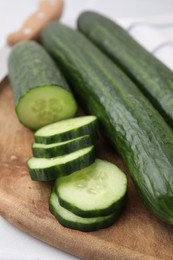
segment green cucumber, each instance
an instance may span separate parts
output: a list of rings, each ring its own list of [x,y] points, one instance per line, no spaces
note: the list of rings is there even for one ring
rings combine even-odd
[[[43,181],[49,181],[54,180],[59,177],[73,173],[73,172],[81,169],[82,168],[86,167],[94,162],[95,158],[94,150],[94,146],[89,146],[89,147],[81,149],[69,154],[57,157],[51,158],[37,158],[33,157],[28,160],[27,164],[29,171],[32,180]]]
[[[124,71],[136,84],[150,100],[153,104],[160,112],[170,125],[173,127],[173,72],[139,44],[122,28],[120,26],[109,19],[101,15],[94,12],[84,12],[79,16],[78,21],[78,26],[79,30],[87,36],[91,40],[105,53],[121,68],[124,70]]]
[[[75,151],[89,146],[93,144],[94,141],[90,135],[86,135],[76,138],[72,139],[62,142],[55,143],[49,144],[45,144],[35,143],[35,141],[32,145],[32,149],[33,155],[34,157],[43,158],[49,158],[58,156],[70,153]]]
[[[64,207],[72,212],[77,215],[84,217],[89,217],[104,216],[115,212],[119,212],[124,204],[124,199],[126,194],[127,188],[127,178],[125,174],[117,167],[113,164],[107,161],[97,159],[94,163],[87,167],[75,172],[68,176],[58,178],[55,184],[54,189],[59,199],[60,205]]]
[[[84,218],[77,215],[62,207],[59,203],[58,197],[53,191],[50,196],[49,202],[49,206],[50,210],[59,222],[61,224],[66,227],[86,232],[98,230],[99,229],[108,227],[113,224],[117,217],[117,216],[116,212],[106,216],[93,217],[91,218]]]
[[[71,119],[63,120],[59,122],[48,125],[36,131],[34,135],[35,139],[35,142],[40,143],[48,144],[58,142],[64,141],[78,137],[84,135],[92,135],[96,134],[97,122],[97,118],[94,116],[82,116],[80,117],[73,118]]]
[[[43,29],[41,38],[45,48],[49,51],[61,68],[72,87],[82,104],[88,112],[98,117],[99,122],[109,141],[122,157],[126,165],[141,196],[146,204],[157,217],[168,223],[173,224],[173,131],[166,123],[163,118],[136,86],[116,65],[84,36],[81,33],[74,30],[57,22],[51,22]]]
[[[24,41],[17,44],[13,48],[8,61],[9,75],[10,80],[13,91],[16,112],[20,122],[27,127],[33,129],[37,129],[45,125],[64,119],[73,117],[75,114],[77,109],[77,105],[66,81],[50,57],[42,47],[41,45],[31,41]]]

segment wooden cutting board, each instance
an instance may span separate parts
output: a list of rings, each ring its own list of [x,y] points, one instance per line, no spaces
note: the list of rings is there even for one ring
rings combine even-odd
[[[130,178],[129,181],[128,195],[126,208],[116,223],[112,227],[93,232],[86,233],[65,228],[58,223],[52,214],[48,211],[48,201],[51,189],[53,183],[44,183],[31,181],[26,165],[26,160],[32,155],[31,150],[31,144],[33,140],[33,132],[25,128],[19,123],[15,114],[11,89],[7,82],[0,90],[0,161],[1,165],[0,176],[0,214],[15,226],[34,237],[62,250],[85,259],[104,260],[121,259],[173,259],[173,227],[166,225],[155,218],[145,207],[135,190]],[[122,168],[128,174],[121,160],[116,153],[104,140],[100,140],[97,146],[98,157],[112,161]]]

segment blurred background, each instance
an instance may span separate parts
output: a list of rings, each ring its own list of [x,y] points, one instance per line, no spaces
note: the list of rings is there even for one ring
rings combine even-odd
[[[65,0],[65,7],[63,15],[61,21],[73,27],[75,26],[76,18],[81,11],[86,10],[95,10],[108,16],[115,20],[131,17],[148,17],[149,19],[153,16],[156,16],[165,14],[169,14],[173,13],[173,0]],[[36,9],[39,0],[0,0],[0,46],[5,42],[5,38],[7,34],[15,30],[19,27],[26,16]]]
[[[150,51],[156,55],[168,65],[173,68],[173,63],[172,59],[173,51],[173,0],[65,0],[65,8],[61,20],[64,23],[70,26],[75,27],[77,17],[83,10],[94,10],[106,15],[117,21],[123,26],[142,44]],[[41,260],[76,259],[75,257],[68,255],[33,238],[19,230],[10,224],[0,216],[0,260],[18,260],[22,259],[29,260]],[[17,30],[27,16],[35,10],[38,4],[39,0],[0,0],[0,48],[5,44],[8,33]],[[167,42],[167,49],[163,49],[156,53],[154,51],[159,44]],[[139,26],[133,27],[135,29],[131,31],[132,25],[137,22]]]

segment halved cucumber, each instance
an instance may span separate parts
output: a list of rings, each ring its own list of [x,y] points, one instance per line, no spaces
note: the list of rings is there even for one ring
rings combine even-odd
[[[90,217],[101,216],[110,214],[114,212],[119,212],[123,205],[125,196],[127,189],[127,177],[118,167],[111,163],[103,160],[97,159],[93,164],[72,174],[68,176],[59,178],[56,180],[54,189],[59,199],[60,205],[64,207],[72,212],[77,215],[84,217]]]
[[[70,153],[92,145],[94,141],[92,137],[90,135],[87,135],[83,136],[69,140],[62,142],[55,143],[51,144],[47,144],[33,143],[32,146],[32,151],[34,156],[40,158],[50,158]]]
[[[33,41],[24,41],[15,45],[9,57],[8,64],[10,82],[12,87],[16,111],[19,121],[26,126],[35,130],[45,125],[64,119],[73,117],[77,110],[77,104],[64,77],[48,54],[41,45]]]
[[[33,157],[28,160],[27,164],[32,180],[44,181],[48,181],[56,179],[57,177],[67,175],[72,173],[82,168],[86,167],[94,162],[95,156],[94,150],[94,146],[90,146],[90,147],[85,148],[66,155],[53,158],[37,158]]]
[[[74,214],[68,210],[62,207],[59,203],[58,196],[54,193],[56,192],[52,192],[50,196],[49,205],[50,210],[59,222],[61,224],[66,227],[82,231],[86,231],[87,232],[97,230],[103,228],[105,228],[113,224],[117,216],[117,212],[111,214],[106,216],[95,217],[89,218],[85,218],[78,216]]]
[[[35,142],[48,144],[57,142],[64,141],[78,137],[84,135],[93,134],[91,133],[96,133],[97,122],[97,118],[94,116],[82,116],[80,117],[73,118],[71,119],[63,120],[59,122],[48,125],[36,131],[34,135],[35,137]]]

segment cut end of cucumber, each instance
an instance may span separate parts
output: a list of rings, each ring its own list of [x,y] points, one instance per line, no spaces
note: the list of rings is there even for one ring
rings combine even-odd
[[[48,124],[53,123],[65,119],[70,118],[74,116],[77,110],[77,104],[71,92],[65,89],[60,86],[41,86],[34,88],[30,89],[25,95],[21,97],[18,103],[16,108],[16,112],[21,123],[27,127],[35,130],[39,128]]]

